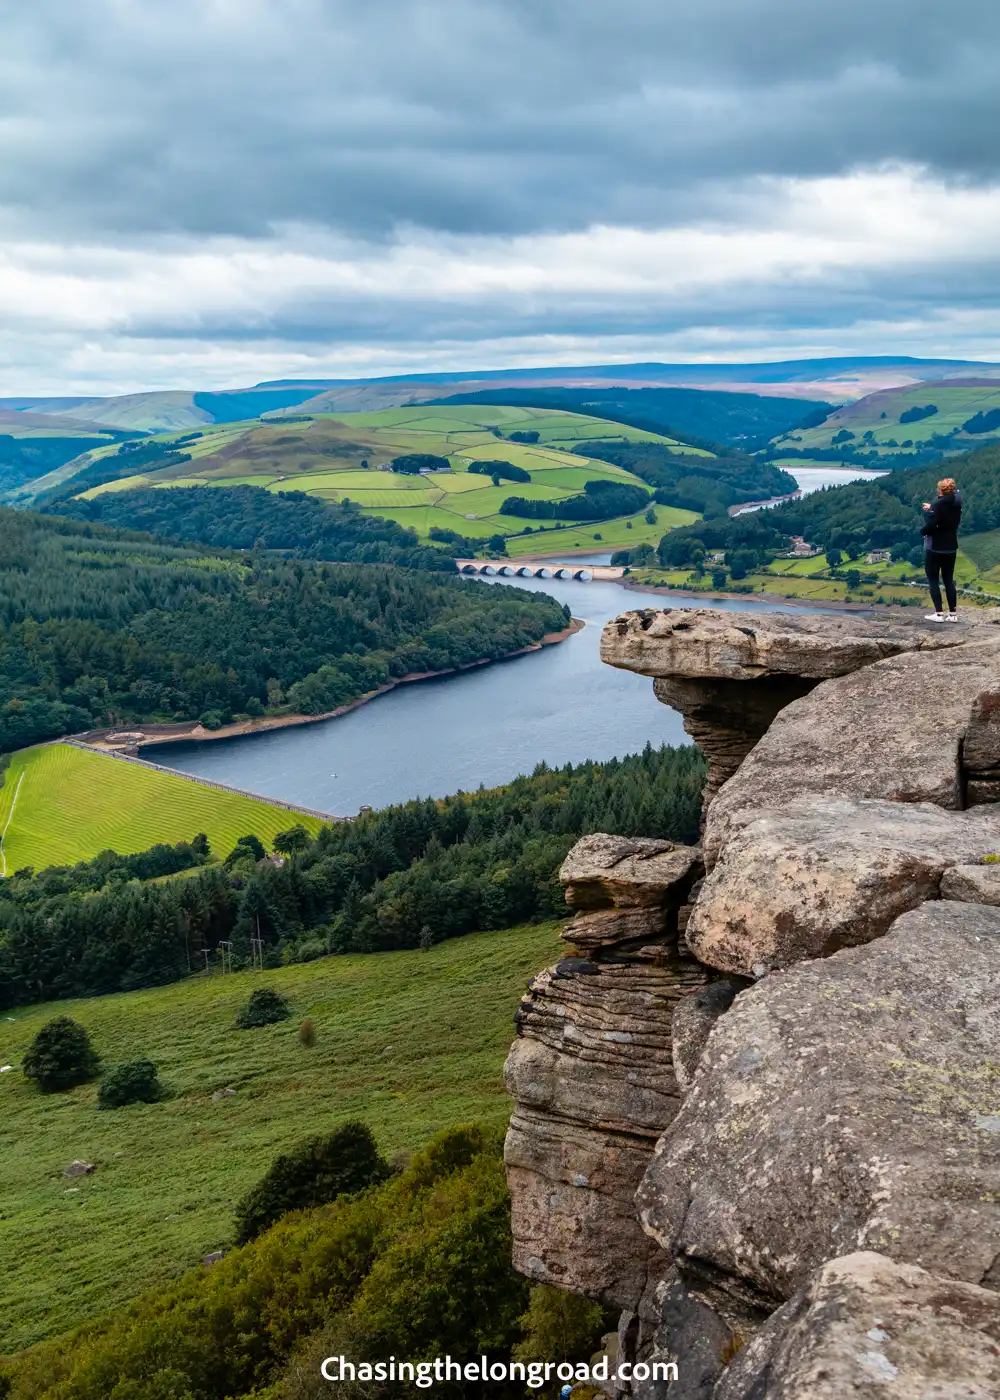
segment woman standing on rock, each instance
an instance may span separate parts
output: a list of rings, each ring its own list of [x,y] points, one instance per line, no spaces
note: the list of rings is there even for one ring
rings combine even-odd
[[[925,570],[935,612],[926,616],[926,620],[937,623],[958,623],[957,598],[954,575],[958,547],[957,532],[961,517],[961,495],[953,478],[945,478],[938,482],[938,496],[934,503],[923,502],[925,520],[922,530],[925,552]],[[939,580],[943,580],[948,606],[948,612],[942,611],[942,600]]]

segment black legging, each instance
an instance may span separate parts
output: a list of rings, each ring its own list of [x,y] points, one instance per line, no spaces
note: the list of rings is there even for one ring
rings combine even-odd
[[[925,552],[925,570],[934,607],[937,614],[942,612],[942,600],[939,579],[943,580],[949,610],[955,613],[957,606],[957,597],[954,576],[956,553],[944,553],[930,550]]]

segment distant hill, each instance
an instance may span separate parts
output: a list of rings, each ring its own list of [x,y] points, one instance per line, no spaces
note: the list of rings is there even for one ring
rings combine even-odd
[[[49,414],[0,408],[0,495],[19,489],[60,468],[89,450],[113,445],[133,436],[126,431],[109,428],[74,419],[67,414]]]
[[[873,453],[897,465],[914,464],[947,451],[966,450],[986,442],[1000,440],[1000,377],[979,376],[955,377],[881,390],[839,408],[818,425],[777,435],[771,444],[778,455],[790,450],[803,456],[818,451],[855,458]]]
[[[892,356],[854,356],[748,363],[700,363],[678,364],[653,362],[438,372],[418,371],[402,375],[377,377],[282,379],[226,390],[161,390],[112,397],[30,396],[0,398],[0,409],[25,410],[37,413],[68,413],[79,420],[144,431],[181,431],[205,424],[222,423],[296,411],[302,405],[308,413],[369,411],[437,400],[444,393],[474,393],[505,388],[651,389],[673,387],[844,402],[884,389],[959,376],[1000,377],[1000,365],[984,362]]]
[[[533,389],[520,387],[463,393],[434,401],[439,404],[517,404],[589,414],[678,437],[696,446],[721,444],[749,451],[764,447],[774,436],[788,431],[809,418],[832,412],[836,405],[822,400],[670,387],[613,388],[609,389],[577,388]]]

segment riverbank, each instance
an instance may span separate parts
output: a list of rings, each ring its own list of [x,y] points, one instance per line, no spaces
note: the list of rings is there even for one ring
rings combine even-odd
[[[401,687],[471,671],[557,645],[583,629],[586,623],[574,617],[566,628],[545,635],[537,641],[498,658],[484,658],[463,666],[406,675],[379,687],[338,708],[317,715],[293,714],[256,718],[233,722],[210,730],[197,721],[165,724],[151,724],[129,730],[115,729],[95,730],[72,736],[74,742],[104,753],[136,756],[146,749],[173,743],[203,742],[247,736],[288,728],[320,723],[347,715],[376,699]]]

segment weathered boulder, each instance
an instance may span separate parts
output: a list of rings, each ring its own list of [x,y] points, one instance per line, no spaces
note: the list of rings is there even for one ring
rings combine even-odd
[[[730,1329],[710,1307],[687,1290],[672,1267],[654,1288],[651,1300],[652,1324],[635,1332],[633,1345],[618,1348],[620,1358],[629,1362],[634,1375],[638,1364],[645,1363],[650,1374],[632,1380],[627,1393],[635,1400],[708,1400],[713,1400],[715,1386],[734,1350],[734,1338]],[[651,1368],[657,1363],[675,1363],[678,1377],[668,1383]]]
[[[899,803],[931,802],[951,810],[965,807],[962,755],[964,737],[979,695],[1000,681],[1000,636],[992,628],[988,638],[949,651],[899,656],[822,685],[783,709],[712,804],[707,816],[704,838],[706,862],[710,869],[728,839],[734,816],[745,809],[781,807],[798,796],[833,796],[878,798]]]
[[[678,910],[687,905],[693,885],[704,875],[700,849],[657,839],[593,834],[580,839],[569,853],[560,871],[568,903],[578,909],[577,917],[565,928],[563,938],[583,953],[624,944],[637,947],[645,943],[676,942]]]
[[[82,1159],[78,1159],[69,1164],[62,1172],[63,1178],[72,1179],[92,1174],[95,1169],[95,1165]]]
[[[1000,797],[1000,612],[983,610],[967,618],[960,629],[934,628],[919,618],[895,616],[873,619],[773,612],[767,614],[670,609],[623,614],[605,625],[601,655],[609,664],[653,677],[656,696],[682,713],[686,728],[710,760],[704,806],[712,809],[705,851],[710,866],[724,842],[727,813],[755,800],[771,806],[777,797],[819,791],[903,801],[925,800],[956,808]],[[715,795],[739,770],[739,784],[717,805]],[[767,752],[753,751],[766,734]]]
[[[844,1400],[848,1396],[878,1400],[990,1400],[1000,1394],[1000,1297],[997,1293],[893,1261],[875,1252],[860,1252],[826,1263],[735,1357],[714,1390],[713,1400]]]
[[[778,1306],[830,1259],[867,1248],[975,1285],[1000,1288],[1000,910],[936,900],[904,915],[881,940],[770,976],[740,995],[713,1029],[679,1113],[660,1141],[636,1198],[645,1229],[672,1255],[682,1275],[735,1327],[758,1309]]]
[[[995,775],[1000,768],[1000,685],[982,692],[976,699],[964,740],[963,761],[969,772],[986,776]]]
[[[515,1266],[533,1278],[565,1286],[623,1307],[640,1294],[653,1245],[639,1225],[632,1198],[660,1134],[676,1113],[680,1099],[671,1056],[671,1018],[678,999],[712,975],[693,959],[663,948],[648,948],[640,955],[601,961],[570,957],[535,978],[517,1014],[518,1035],[504,1068],[508,1090],[516,1101],[505,1152],[512,1203]]]
[[[685,940],[696,957],[714,968],[748,977],[879,938],[899,915],[939,896],[943,873],[952,866],[977,862],[1000,847],[1000,807],[980,807],[955,813],[930,804],[811,797],[794,799],[772,809],[745,807],[729,815],[727,843],[703,885],[686,927]]]
[[[681,903],[702,863],[700,849],[653,838],[630,838],[600,833],[582,837],[569,852],[558,876],[566,888],[566,902],[580,909],[627,909]]]
[[[1000,906],[1000,863],[957,865],[945,871],[941,879],[940,892],[942,898],[955,901]]]

